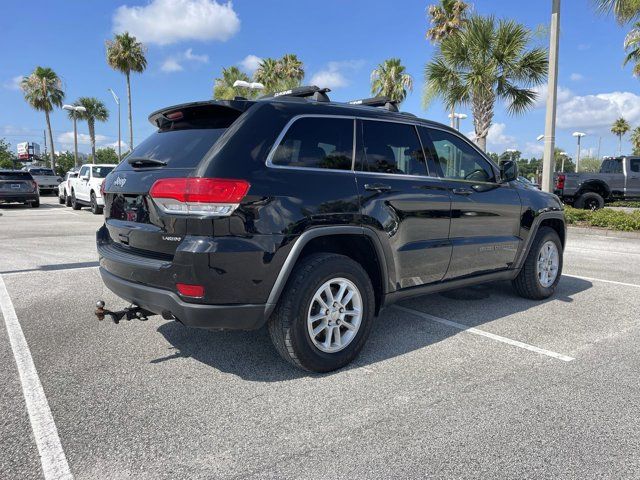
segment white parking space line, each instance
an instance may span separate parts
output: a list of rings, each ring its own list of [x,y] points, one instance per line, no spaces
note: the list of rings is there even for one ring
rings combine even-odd
[[[575,360],[573,357],[568,356],[511,339],[494,334],[472,327],[452,321],[441,318],[420,311],[394,304],[393,308],[418,316],[427,320],[435,322],[461,330],[465,332],[470,333],[488,338],[520,348],[551,357],[562,361],[569,362]]]
[[[562,276],[567,277],[585,280],[612,284],[616,285],[627,286],[631,287],[640,288],[639,284],[628,283],[596,278],[576,275],[571,275],[563,273]]]
[[[572,246],[568,246],[564,251],[583,251],[597,253],[603,253],[619,255],[631,255],[640,256],[640,252],[625,252],[609,250],[597,248],[588,248]]]
[[[39,453],[45,480],[60,480],[73,478],[62,447],[54,420],[27,343],[2,276],[0,274],[0,306],[18,370],[28,414]]]

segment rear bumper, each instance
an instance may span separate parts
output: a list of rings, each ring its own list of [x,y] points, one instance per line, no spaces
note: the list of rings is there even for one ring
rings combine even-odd
[[[18,202],[22,203],[27,202],[33,202],[38,201],[39,197],[38,193],[28,193],[12,194],[8,194],[0,193],[0,203],[7,202],[7,203],[12,202]]]
[[[191,327],[210,329],[254,330],[261,327],[266,319],[266,305],[255,304],[241,305],[213,305],[188,303],[181,300],[176,293],[166,290],[148,286],[125,280],[108,272],[104,267],[100,267],[100,273],[104,283],[109,289],[118,296],[151,312],[162,315],[166,318],[174,317],[182,323]]]

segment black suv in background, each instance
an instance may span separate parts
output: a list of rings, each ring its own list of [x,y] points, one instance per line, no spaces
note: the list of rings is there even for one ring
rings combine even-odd
[[[105,225],[96,233],[101,275],[107,287],[119,296],[143,308],[189,326],[211,329],[256,329],[267,323],[275,347],[284,358],[303,369],[319,372],[335,370],[349,363],[363,347],[379,310],[400,299],[497,280],[512,280],[519,295],[538,300],[551,296],[560,278],[566,232],[562,206],[557,197],[519,183],[515,163],[507,162],[498,167],[461,134],[445,126],[396,111],[395,105],[377,98],[348,104],[329,101],[325,89],[303,87],[261,100],[206,101],[169,107],[149,115],[157,131],[142,143],[107,177],[105,184]]]
[[[39,207],[40,203],[39,191],[38,186],[31,174],[27,171],[9,170],[0,170],[0,203],[10,203],[14,202],[23,203],[28,206],[35,208]]]

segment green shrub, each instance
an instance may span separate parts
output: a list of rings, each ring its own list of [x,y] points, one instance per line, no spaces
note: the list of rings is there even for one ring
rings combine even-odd
[[[640,211],[629,213],[622,211],[607,209],[602,209],[594,211],[577,209],[567,206],[565,208],[565,216],[567,224],[571,225],[599,227],[613,230],[626,231],[640,231]]]

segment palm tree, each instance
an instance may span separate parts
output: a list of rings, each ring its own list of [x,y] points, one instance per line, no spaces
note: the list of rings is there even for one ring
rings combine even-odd
[[[264,89],[264,94],[271,94],[279,90],[279,61],[273,58],[264,58],[260,63],[258,68],[254,74],[254,80],[263,84],[265,88]]]
[[[430,5],[428,11],[432,27],[427,30],[426,37],[433,42],[437,43],[446,38],[456,33],[463,27],[467,20],[469,5],[461,0],[441,0],[440,5]]]
[[[73,119],[73,115],[77,115],[77,119],[87,121],[92,151],[92,163],[95,163],[96,155],[95,121],[105,122],[109,117],[109,111],[103,102],[94,97],[80,97],[73,105],[85,107],[85,112],[79,112],[69,111],[69,117]]]
[[[630,130],[630,126],[628,122],[622,117],[621,117],[615,121],[611,127],[611,131],[614,135],[618,136],[619,142],[619,154],[622,155],[622,137]]]
[[[408,91],[413,91],[413,79],[406,71],[399,58],[392,58],[386,60],[380,64],[372,71],[371,78],[371,91],[374,96],[384,96],[399,103],[405,99]]]
[[[115,35],[114,39],[106,42],[107,51],[106,55],[108,64],[114,69],[124,73],[126,77],[128,102],[128,112],[130,136],[129,148],[133,150],[132,104],[130,82],[130,72],[142,73],[146,69],[147,63],[145,55],[146,50],[143,44],[137,41],[135,37],[126,32]]]
[[[438,43],[444,39],[458,34],[461,29],[465,26],[468,20],[468,13],[469,5],[460,0],[441,0],[440,5],[431,5],[428,10],[432,26],[427,32],[426,37],[434,43]],[[450,110],[450,123],[453,128],[455,124],[455,104],[452,104]]]
[[[304,71],[303,64],[295,54],[286,54],[278,61],[278,69],[284,90],[299,87],[304,77]]]
[[[631,62],[634,62],[633,71],[634,76],[640,76],[640,22],[636,22],[633,28],[626,36],[624,42],[624,48],[627,54],[622,65],[626,65]]]
[[[630,138],[633,150],[633,155],[637,156],[640,155],[640,127],[636,127],[636,128],[632,130],[631,134],[631,138]]]
[[[255,90],[242,87],[233,87],[234,83],[239,80],[248,82],[250,79],[248,75],[235,66],[230,66],[232,67],[222,69],[222,74],[220,78],[216,78],[214,82],[213,97],[217,100],[231,100],[237,96],[241,96],[247,98],[254,98],[256,94]]]
[[[594,0],[597,8],[600,12],[607,13],[613,13],[619,23],[624,24],[629,22],[639,17],[640,15],[640,0]]]
[[[50,113],[54,107],[61,107],[64,99],[64,92],[62,89],[62,81],[58,76],[51,68],[45,67],[37,66],[31,74],[22,79],[21,84],[25,99],[30,105],[34,109],[45,112],[46,123],[49,137],[50,149],[50,166],[55,172],[55,152],[50,117]]]
[[[469,104],[473,113],[476,142],[482,150],[486,150],[486,138],[493,119],[496,100],[505,100],[509,114],[521,114],[533,106],[537,97],[533,87],[541,84],[546,77],[548,65],[546,51],[541,48],[526,49],[532,34],[525,26],[510,20],[501,20],[497,22],[493,16],[488,17],[474,16],[457,36],[443,39],[435,58],[425,66],[425,97],[427,101],[437,97],[442,99],[447,109],[456,104]]]

